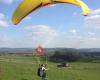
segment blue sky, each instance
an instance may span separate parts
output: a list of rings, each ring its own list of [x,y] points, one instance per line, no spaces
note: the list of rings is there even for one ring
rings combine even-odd
[[[32,13],[25,18],[20,24],[16,25],[16,26],[12,24],[11,18],[14,11],[18,5],[22,0],[0,0],[0,47],[17,48],[27,48],[25,47],[31,48],[39,46],[37,45],[41,45],[44,47],[57,47],[76,48],[100,48],[100,0],[84,0],[84,2],[88,5],[91,10],[91,12],[90,16],[87,17],[83,16],[81,9],[82,8],[69,4],[59,4],[42,8]]]

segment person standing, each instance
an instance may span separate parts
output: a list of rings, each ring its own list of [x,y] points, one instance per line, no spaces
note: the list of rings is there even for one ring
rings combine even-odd
[[[46,69],[44,64],[41,64],[41,66],[40,64],[37,72],[39,77],[41,77],[42,80],[45,80],[46,76]]]

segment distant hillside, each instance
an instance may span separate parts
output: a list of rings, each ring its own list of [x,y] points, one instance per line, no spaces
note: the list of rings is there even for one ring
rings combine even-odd
[[[35,49],[31,48],[0,48],[0,53],[32,53],[36,50]],[[45,48],[45,53],[51,53],[56,51],[65,52],[69,50],[72,51],[76,50],[77,49],[69,48]]]
[[[73,52],[77,52],[81,54],[89,54],[87,53],[91,54],[91,53],[95,55],[100,55],[100,48],[85,48],[81,49],[69,48],[45,48],[45,53],[50,54],[54,53],[55,51],[64,52],[71,52],[69,51]],[[29,48],[0,48],[0,54],[7,53],[17,53],[15,54],[19,53],[23,54],[24,53],[32,53],[36,50],[35,49]]]
[[[0,48],[0,53],[32,53],[33,51],[33,49],[31,48]]]
[[[81,48],[83,49],[79,49],[79,51],[84,52],[100,52],[100,48]]]

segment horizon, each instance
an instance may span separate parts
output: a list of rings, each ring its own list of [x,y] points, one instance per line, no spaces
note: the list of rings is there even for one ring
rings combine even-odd
[[[72,48],[60,47],[51,47],[53,48],[48,47],[44,47],[44,49],[53,49],[51,48],[56,49],[100,49],[100,48]],[[13,48],[9,47],[8,48],[6,47],[0,47],[0,49],[36,49],[38,47],[29,48],[27,47],[23,48],[25,47],[21,48],[19,47],[15,48],[11,47]]]

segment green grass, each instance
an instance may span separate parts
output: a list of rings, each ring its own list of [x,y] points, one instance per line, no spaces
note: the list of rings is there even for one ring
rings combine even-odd
[[[38,65],[38,64],[35,58],[31,57],[14,56],[0,56],[0,80],[40,80],[40,79],[37,75],[37,71],[36,73]],[[71,67],[69,68],[57,68],[56,65],[58,64],[48,62],[47,80],[100,80],[100,63],[84,63],[80,62],[70,63]]]

